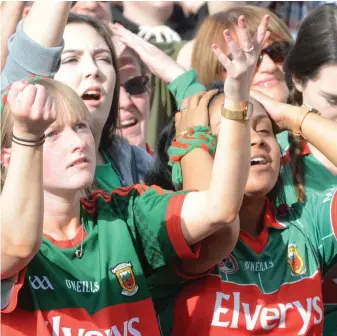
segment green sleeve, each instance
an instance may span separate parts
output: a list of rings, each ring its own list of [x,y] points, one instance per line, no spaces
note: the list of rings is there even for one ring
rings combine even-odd
[[[331,188],[324,193],[315,195],[308,201],[304,207],[309,212],[314,224],[313,227],[316,236],[319,256],[324,275],[336,262],[337,264],[337,188]]]
[[[179,109],[183,100],[184,99],[204,90],[205,92],[205,88],[197,79],[197,75],[196,70],[192,69],[187,71],[183,74],[179,76],[168,85],[170,91],[176,99]]]
[[[139,252],[144,255],[149,264],[154,269],[164,266],[174,261],[178,258],[183,259],[193,259],[198,258],[199,250],[200,246],[194,246],[193,249],[187,244],[181,230],[181,213],[184,200],[188,192],[178,192],[176,193],[165,191],[158,187],[149,187],[138,185],[133,187],[133,201],[129,203],[127,218],[127,222],[133,233],[135,239],[139,241],[142,251]]]

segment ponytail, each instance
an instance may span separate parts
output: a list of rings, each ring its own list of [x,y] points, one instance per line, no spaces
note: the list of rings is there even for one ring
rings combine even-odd
[[[304,184],[305,186],[304,171],[304,165],[302,153],[302,148],[303,146],[302,139],[296,137],[291,133],[289,131],[288,136],[289,146],[290,162],[289,162],[292,174],[292,178],[294,187],[296,192],[296,197],[298,202],[305,202],[306,197],[305,192]]]

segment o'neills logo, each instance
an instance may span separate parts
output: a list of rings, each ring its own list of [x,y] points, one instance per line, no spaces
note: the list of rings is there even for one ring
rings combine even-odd
[[[230,255],[221,261],[219,262],[218,266],[220,271],[227,274],[231,274],[236,272],[240,269],[239,268],[238,264],[232,255],[230,253]]]
[[[121,294],[127,296],[133,296],[138,291],[138,287],[136,284],[134,273],[132,269],[132,265],[129,261],[129,263],[123,263],[119,264],[113,268],[111,268],[111,272],[115,274],[118,279],[119,283],[123,290],[122,290]]]
[[[315,325],[319,325],[322,321],[323,315],[321,299],[317,296],[303,299],[304,302],[296,301],[285,303],[261,304],[255,304],[241,301],[240,292],[234,292],[231,294],[217,292],[212,321],[211,325],[215,327],[219,327],[242,330],[248,330],[256,332],[263,332],[268,330],[271,334],[273,330],[276,335],[284,328],[284,332],[289,329],[289,335],[307,335],[307,332],[312,332]],[[316,333],[308,333],[308,335],[316,335]],[[260,303],[264,303],[262,298]]]
[[[298,276],[304,274],[306,271],[306,267],[302,258],[298,251],[296,244],[289,244],[288,246],[287,257],[287,261],[291,269],[291,272],[293,276]]]
[[[103,330],[88,330],[84,328],[75,328],[61,327],[61,316],[56,316],[52,318],[52,335],[55,336],[123,336],[142,336],[141,331],[137,330],[136,325],[140,323],[139,318],[135,317],[127,321],[124,321],[123,326],[119,326],[115,325],[109,329]],[[49,321],[45,321],[47,327],[49,325]]]

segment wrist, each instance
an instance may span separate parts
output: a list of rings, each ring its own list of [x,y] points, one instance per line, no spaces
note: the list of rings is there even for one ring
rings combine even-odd
[[[283,112],[283,117],[281,118],[283,122],[282,121],[283,127],[281,128],[288,130],[293,130],[296,124],[297,117],[301,111],[301,107],[297,106],[295,106],[287,105],[286,109]]]
[[[41,139],[44,135],[44,133],[38,134],[29,132],[25,130],[24,130],[20,127],[14,125],[12,134],[16,137],[28,140],[29,141],[37,141]]]
[[[171,83],[176,79],[185,73],[186,71],[185,69],[179,66],[178,66],[172,71],[168,72],[166,78],[164,79],[166,83]]]

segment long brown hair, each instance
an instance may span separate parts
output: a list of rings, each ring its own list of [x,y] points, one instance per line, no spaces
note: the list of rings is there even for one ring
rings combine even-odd
[[[97,32],[105,41],[108,47],[111,54],[112,59],[112,63],[116,73],[116,80],[113,97],[112,103],[109,115],[105,124],[102,131],[101,142],[100,140],[99,148],[104,150],[108,148],[111,144],[114,138],[119,118],[119,103],[120,81],[118,61],[116,53],[115,48],[112,41],[112,34],[108,27],[103,23],[89,16],[80,15],[72,13],[70,13],[69,18],[67,24],[77,23],[80,24],[87,24],[94,28]]]
[[[237,24],[238,19],[240,15],[244,15],[247,21],[247,26],[252,36],[254,35],[258,27],[263,16],[267,14],[270,15],[270,22],[268,26],[270,33],[270,41],[284,41],[292,43],[293,39],[286,25],[274,14],[267,9],[254,6],[235,6],[225,11],[219,12],[207,18],[200,27],[196,35],[192,55],[192,66],[198,74],[198,79],[205,87],[209,87],[213,81],[218,81],[223,80],[223,67],[218,61],[211,49],[211,45],[215,43],[219,45],[224,52],[227,48],[222,32],[226,29],[233,30]]]
[[[326,4],[318,7],[311,11],[302,23],[299,29],[295,43],[286,57],[284,64],[284,69],[288,86],[290,88],[289,103],[300,106],[303,104],[303,97],[302,92],[298,91],[293,82],[293,77],[300,81],[304,87],[309,79],[315,79],[322,66],[329,64],[337,64],[337,8],[336,4]],[[305,202],[305,194],[304,165],[302,152],[303,148],[303,143],[302,139],[295,137],[289,131],[289,144],[290,164],[294,185],[296,189],[297,201]]]

